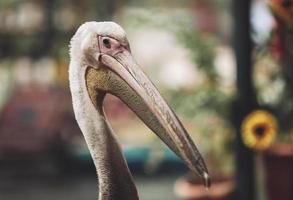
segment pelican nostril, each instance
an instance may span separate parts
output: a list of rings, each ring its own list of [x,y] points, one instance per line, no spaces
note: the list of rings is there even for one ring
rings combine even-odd
[[[105,47],[110,49],[111,47],[110,40],[108,39],[103,39],[103,43]]]

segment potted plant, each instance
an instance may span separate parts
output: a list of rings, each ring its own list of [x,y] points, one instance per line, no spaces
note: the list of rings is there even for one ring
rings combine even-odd
[[[271,53],[276,59],[280,68],[280,73],[284,83],[284,88],[279,100],[275,107],[278,112],[279,126],[280,132],[285,134],[279,134],[278,141],[277,143],[263,153],[263,160],[266,178],[266,187],[269,200],[275,200],[280,199],[285,200],[289,200],[293,199],[293,125],[292,127],[293,115],[292,103],[293,97],[293,67],[292,69],[293,61],[293,0],[270,0],[269,5],[276,20],[276,25],[273,31],[272,44],[273,48]]]
[[[278,199],[286,200],[292,200],[293,196],[293,165],[293,146],[292,133],[285,136],[283,136],[287,142],[279,142],[274,145],[268,149],[263,153],[263,161],[265,170],[266,182],[266,188],[268,195],[268,200],[280,200]]]

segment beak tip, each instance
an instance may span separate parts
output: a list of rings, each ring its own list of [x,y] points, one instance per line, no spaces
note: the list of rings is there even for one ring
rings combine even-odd
[[[209,174],[206,172],[204,172],[203,176],[205,183],[204,181],[205,187],[207,190],[211,187],[211,180]]]

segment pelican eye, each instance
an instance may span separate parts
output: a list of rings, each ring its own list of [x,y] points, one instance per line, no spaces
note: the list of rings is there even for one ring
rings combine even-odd
[[[105,47],[110,49],[111,47],[110,40],[108,39],[103,39],[103,43]]]

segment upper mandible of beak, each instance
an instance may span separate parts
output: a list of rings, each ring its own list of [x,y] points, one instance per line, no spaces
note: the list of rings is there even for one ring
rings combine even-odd
[[[201,155],[177,116],[167,104],[151,81],[148,78],[132,57],[129,48],[122,46],[122,47],[118,45],[113,52],[110,48],[107,52],[102,51],[98,60],[104,65],[104,67],[109,69],[107,87],[107,91],[121,99],[131,110],[135,112],[138,117],[166,144],[182,159],[193,172],[197,172],[204,180],[206,188],[210,186],[210,180],[205,163]]]

